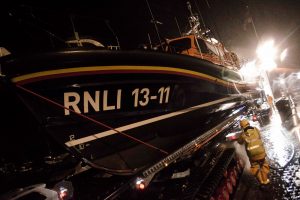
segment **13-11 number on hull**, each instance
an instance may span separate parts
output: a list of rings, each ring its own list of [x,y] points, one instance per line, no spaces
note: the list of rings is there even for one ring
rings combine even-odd
[[[163,87],[159,88],[157,94],[153,95],[150,95],[150,89],[148,88],[141,88],[143,89],[137,88],[132,91],[132,96],[134,96],[134,107],[143,106],[149,105],[148,104],[150,100],[155,100],[159,98],[159,104],[168,103],[169,99],[170,91],[170,86],[166,87]]]

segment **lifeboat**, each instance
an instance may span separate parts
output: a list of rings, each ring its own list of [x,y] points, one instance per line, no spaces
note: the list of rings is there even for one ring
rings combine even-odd
[[[20,57],[6,56],[1,61],[1,90],[6,91],[7,95],[3,95],[2,106],[8,120],[18,117],[24,122],[16,121],[17,127],[4,126],[2,134],[13,134],[15,138],[29,137],[32,146],[40,142],[40,138],[49,137],[73,154],[87,161],[92,165],[112,173],[127,174],[134,173],[169,154],[224,120],[231,114],[246,105],[247,101],[256,95],[255,86],[244,83],[242,78],[236,71],[193,56],[147,51],[119,51],[88,49],[70,49],[60,51],[32,54]],[[37,128],[30,127],[30,132],[23,132],[28,116],[32,116]],[[15,143],[23,143],[16,139]]]

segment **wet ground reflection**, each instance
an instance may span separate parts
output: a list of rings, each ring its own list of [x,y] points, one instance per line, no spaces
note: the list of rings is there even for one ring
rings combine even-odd
[[[252,122],[251,125],[260,129],[262,138],[264,143],[271,169],[270,176],[271,183],[267,191],[262,191],[260,190],[254,177],[249,174],[247,169],[249,167],[249,161],[246,162],[246,169],[241,182],[242,182],[238,189],[237,194],[234,198],[235,200],[266,199],[300,199],[300,164],[299,160],[300,156],[300,125],[299,125],[287,131],[285,124],[282,124],[279,116],[277,112],[274,112],[270,124],[261,127],[258,122],[256,123]],[[237,152],[242,156],[241,147],[237,148]],[[248,160],[247,156],[243,156],[243,160]]]
[[[271,123],[263,127],[261,127],[261,133],[262,139],[264,143],[267,154],[271,167],[280,168],[284,167],[285,166],[290,162],[293,157],[294,153],[294,144],[288,139],[290,132],[285,129],[281,126],[281,121],[278,115],[274,114],[271,119]]]

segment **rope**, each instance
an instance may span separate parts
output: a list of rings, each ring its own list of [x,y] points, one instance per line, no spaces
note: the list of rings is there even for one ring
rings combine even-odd
[[[92,118],[87,116],[80,113],[78,113],[71,109],[67,108],[64,106],[54,101],[36,93],[17,84],[16,87],[39,98],[44,100],[61,108],[66,109],[75,114],[79,116],[95,123],[96,124],[106,128],[114,131],[132,140],[142,144],[151,148],[159,151],[164,154],[168,155],[169,153],[161,149],[143,141],[136,138],[127,134],[117,130],[110,126],[102,122],[96,120]]]

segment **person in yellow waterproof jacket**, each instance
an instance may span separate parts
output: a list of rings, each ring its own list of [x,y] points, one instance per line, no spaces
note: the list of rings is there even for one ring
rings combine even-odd
[[[260,131],[255,127],[250,126],[250,124],[248,120],[244,119],[240,121],[240,125],[243,130],[243,132],[239,138],[238,141],[240,144],[245,143],[245,146],[247,154],[248,155],[251,166],[250,170],[253,175],[256,176],[257,180],[263,185],[265,185],[269,183],[270,182],[268,178],[268,176],[270,169],[269,165],[265,158],[266,158],[266,154],[260,134]]]

